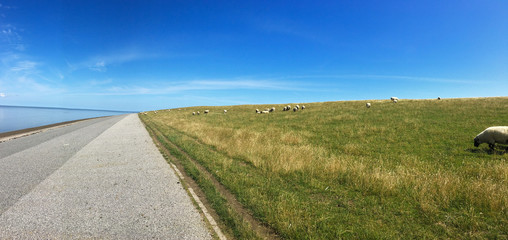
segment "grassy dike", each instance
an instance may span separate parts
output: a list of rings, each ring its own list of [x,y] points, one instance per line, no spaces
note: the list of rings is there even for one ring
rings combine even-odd
[[[386,101],[373,101],[370,109],[365,108],[366,101],[307,103],[305,110],[296,112],[282,112],[284,104],[217,107],[195,107],[139,115],[153,137],[158,139],[180,164],[187,165],[184,170],[197,181],[209,181],[200,185],[214,208],[231,235],[239,239],[249,239],[267,237],[249,230],[249,225],[221,193],[209,178],[215,179],[261,224],[284,239],[328,239],[347,238],[376,239],[411,238],[508,238],[508,155],[501,146],[491,152],[485,144],[478,148],[473,147],[473,137],[490,125],[508,125],[508,98],[479,98],[475,99],[403,100],[396,104]],[[278,110],[269,114],[256,114],[254,110],[273,106]],[[192,112],[202,111],[210,109],[209,115],[193,116]]]

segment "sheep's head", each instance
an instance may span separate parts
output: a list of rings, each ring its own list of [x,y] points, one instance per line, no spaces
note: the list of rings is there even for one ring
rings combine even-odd
[[[480,145],[479,139],[480,138],[476,137],[474,139],[474,146],[477,147]]]

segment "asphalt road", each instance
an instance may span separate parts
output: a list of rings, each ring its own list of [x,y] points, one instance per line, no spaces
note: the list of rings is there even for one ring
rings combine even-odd
[[[125,238],[198,239],[212,239],[210,234],[201,216],[182,187],[178,179],[158,151],[136,114],[130,114],[89,120],[0,143],[0,238],[41,239]]]

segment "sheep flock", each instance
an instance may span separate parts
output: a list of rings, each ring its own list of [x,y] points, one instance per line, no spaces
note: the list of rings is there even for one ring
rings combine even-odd
[[[496,143],[499,144],[508,145],[508,126],[496,126],[492,127],[489,127],[477,135],[474,139],[474,146],[477,147],[484,143],[488,144],[489,148],[493,150]],[[305,105],[300,106],[299,104],[292,106],[288,104],[282,108],[283,112],[291,111],[296,112],[301,111],[306,109]],[[255,113],[260,114],[265,114],[274,113],[277,109],[274,107],[270,107],[263,110],[255,109]],[[390,100],[393,103],[399,103],[399,97],[391,97]],[[373,105],[370,101],[364,104],[366,108],[370,109]],[[193,111],[192,114],[193,116],[200,115],[200,111]],[[210,114],[210,110],[207,109],[202,112],[206,115]],[[222,114],[226,115],[228,113],[228,109],[224,109]],[[434,98],[439,101],[443,99],[440,97]],[[150,111],[154,114],[158,114],[158,111]],[[147,112],[141,112],[141,114],[146,115],[149,113]],[[172,111],[170,110],[166,110],[167,112]],[[508,146],[505,150],[508,151]],[[177,110],[182,110],[181,108]],[[164,111],[163,109],[159,111]]]

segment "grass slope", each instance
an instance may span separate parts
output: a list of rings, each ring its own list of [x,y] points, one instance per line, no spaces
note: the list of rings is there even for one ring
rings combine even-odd
[[[296,112],[282,112],[284,104],[217,107],[196,107],[140,115],[145,124],[161,133],[163,139],[177,146],[198,162],[230,191],[259,221],[273,229],[281,238],[296,239],[324,239],[347,238],[376,239],[409,238],[508,238],[508,157],[504,148],[498,147],[492,153],[485,144],[476,149],[473,145],[473,138],[488,126],[508,125],[508,98],[480,98],[475,99],[416,100],[402,100],[395,104],[388,101],[371,101],[372,107],[367,109],[364,101],[308,103],[305,110]],[[278,110],[269,114],[256,114],[254,110],[273,106]],[[190,113],[210,109],[210,114],[197,116]],[[239,238],[248,235],[235,234]],[[229,112],[223,115],[223,109]]]

